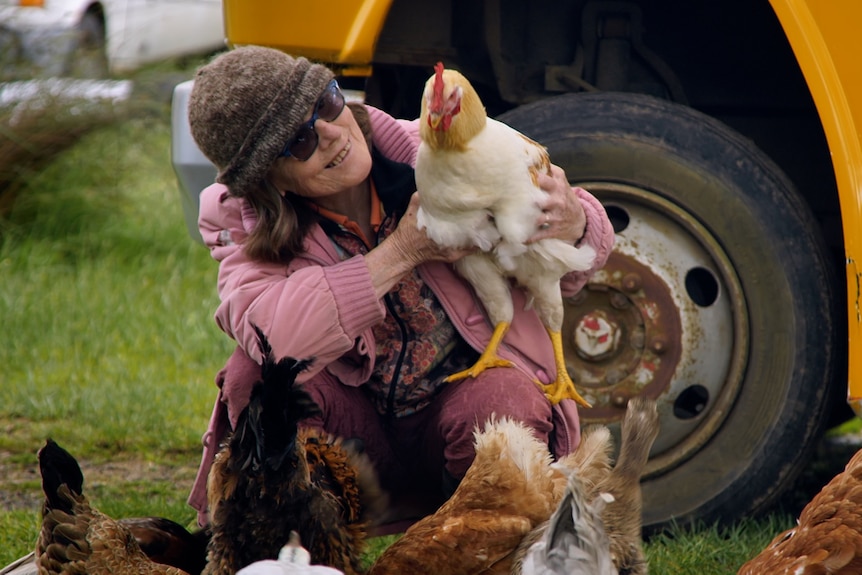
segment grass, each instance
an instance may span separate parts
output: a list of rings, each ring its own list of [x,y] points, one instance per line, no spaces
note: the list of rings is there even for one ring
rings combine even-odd
[[[160,112],[142,114],[86,132],[75,143],[17,183],[15,202],[0,215],[0,361],[4,366],[0,396],[0,566],[30,550],[37,530],[40,487],[34,456],[47,437],[52,437],[82,461],[90,495],[103,511],[119,516],[163,515],[191,526],[194,514],[184,501],[200,457],[200,437],[205,429],[216,390],[212,379],[233,348],[211,319],[217,300],[215,285],[216,265],[205,248],[191,240],[184,226],[176,181],[170,165],[170,140],[167,109],[164,103]],[[87,472],[92,466],[104,471],[104,478],[90,478]]]
[[[215,288],[216,266],[204,248],[191,240],[186,231],[169,153],[170,139],[166,108],[92,130],[20,183],[15,203],[0,215],[0,363],[3,367],[0,401],[0,567],[31,550],[39,525],[38,512],[41,495],[35,453],[50,436],[80,459],[94,505],[111,516],[162,515],[192,527],[195,515],[185,502],[200,455],[200,437],[206,426],[215,392],[213,377],[233,348],[229,340],[216,327],[211,316],[218,302]],[[703,575],[732,573],[776,534],[792,524],[792,517],[778,513],[755,520],[746,520],[726,528],[704,525],[653,536],[646,548],[652,574],[696,573]],[[392,541],[392,537],[372,540],[369,561]]]

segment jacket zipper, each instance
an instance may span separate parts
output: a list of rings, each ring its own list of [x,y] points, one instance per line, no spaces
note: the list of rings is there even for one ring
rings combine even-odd
[[[401,333],[401,347],[389,387],[387,396],[385,420],[388,424],[394,417],[394,405],[397,385],[399,381],[400,372],[403,366],[408,341],[408,330],[403,320],[396,312],[395,306],[390,294],[388,293],[384,295],[384,300],[387,310],[395,320]],[[387,228],[390,220],[393,216],[386,214],[375,233],[374,242],[374,246],[379,245],[383,231]]]
[[[395,320],[401,333],[401,347],[387,395],[385,421],[390,423],[394,417],[394,413],[395,393],[399,378],[400,371],[403,366],[406,351],[408,335],[406,325],[400,316],[396,313],[395,306],[388,292],[383,298],[387,309]],[[374,246],[378,245],[381,237],[381,230],[385,229],[389,218],[392,216],[386,216],[381,223],[374,237]],[[341,227],[341,232],[357,239],[364,244],[361,238],[352,232]]]
[[[391,299],[391,296],[387,293],[384,297],[385,304],[389,312],[393,317],[398,325],[401,332],[401,347],[390,384],[387,398],[386,415],[386,420],[391,421],[394,416],[394,411],[395,393],[399,378],[400,371],[402,367],[406,353],[407,339],[407,329],[402,319],[396,312],[394,304]]]

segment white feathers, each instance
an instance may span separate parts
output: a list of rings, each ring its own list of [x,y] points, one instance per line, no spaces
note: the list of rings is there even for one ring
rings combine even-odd
[[[319,565],[310,565],[310,554],[305,548],[301,546],[298,532],[292,531],[288,543],[280,550],[278,560],[263,560],[255,562],[239,570],[236,575],[345,575],[342,571],[331,567]]]
[[[502,459],[507,458],[511,460],[523,474],[527,481],[535,480],[533,476],[536,471],[549,469],[552,463],[552,459],[547,447],[534,436],[532,431],[523,423],[507,417],[496,419],[493,415],[485,425],[485,429],[480,432],[477,428],[474,432],[475,450],[478,458],[490,457]]]
[[[515,279],[537,302],[536,309],[547,329],[559,332],[563,315],[558,280],[568,272],[588,270],[596,258],[596,251],[588,246],[577,247],[559,239],[548,238],[532,243],[526,242],[537,233],[546,194],[538,184],[539,174],[550,173],[550,159],[545,148],[504,123],[487,117],[480,99],[465,77],[453,70],[445,70],[441,70],[426,83],[420,127],[421,140],[417,153],[415,176],[421,204],[417,214],[417,223],[436,244],[456,248],[478,247],[480,251],[458,261],[456,268],[475,288],[495,325],[512,320],[509,278]],[[459,104],[449,111],[449,117],[434,124],[430,108],[436,94],[447,104],[454,99]],[[448,112],[437,110],[437,116]]]

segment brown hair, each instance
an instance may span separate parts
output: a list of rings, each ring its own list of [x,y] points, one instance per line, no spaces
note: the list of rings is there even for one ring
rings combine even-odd
[[[304,251],[303,241],[320,216],[305,204],[305,200],[290,192],[281,195],[273,185],[264,178],[258,186],[250,187],[244,197],[257,216],[257,223],[244,242],[244,249],[249,257],[256,260],[273,263],[287,263]],[[362,132],[370,150],[372,137],[369,115],[363,103],[347,102]]]

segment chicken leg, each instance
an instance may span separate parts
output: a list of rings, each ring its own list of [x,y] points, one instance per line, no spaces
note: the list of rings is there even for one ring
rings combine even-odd
[[[510,325],[510,322],[500,322],[496,326],[489,342],[485,349],[473,366],[467,369],[448,376],[445,381],[450,382],[471,377],[475,378],[485,370],[492,367],[514,367],[513,362],[499,357],[496,352]]]
[[[538,271],[545,263],[541,257],[534,254],[527,254],[522,259],[522,267],[526,272],[518,270],[517,281],[525,287],[532,299],[529,305],[533,306],[551,340],[556,370],[555,380],[546,385],[538,383],[553,406],[563,399],[570,398],[583,407],[590,408],[591,406],[577,391],[568,373],[564,352],[561,332],[564,315],[564,310],[559,282],[548,282]]]
[[[498,267],[485,253],[479,252],[465,256],[455,263],[455,268],[474,288],[479,299],[484,305],[494,329],[490,339],[479,358],[472,367],[448,376],[445,381],[450,382],[471,377],[475,378],[490,367],[514,367],[514,363],[498,356],[497,351],[510,326],[514,313],[510,289],[508,280],[500,274]]]
[[[547,385],[539,384],[541,386],[552,405],[559,403],[563,399],[568,398],[572,399],[585,408],[592,408],[591,404],[584,399],[577,391],[568,373],[563,350],[561,332],[546,328],[552,342],[557,373],[556,380]]]

